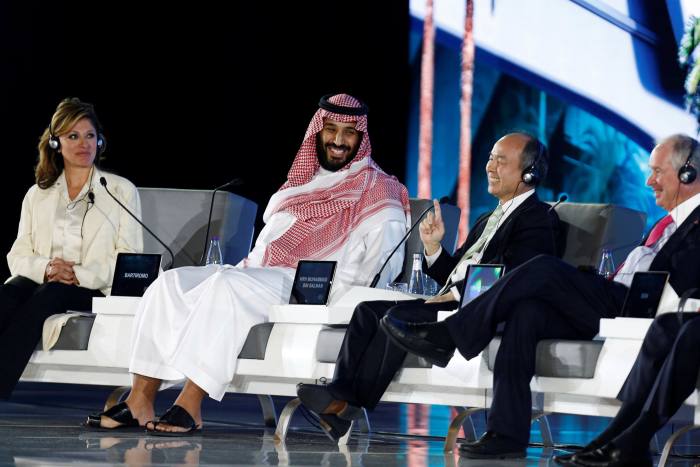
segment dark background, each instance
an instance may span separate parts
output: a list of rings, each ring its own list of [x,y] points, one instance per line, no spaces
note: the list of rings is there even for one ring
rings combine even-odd
[[[209,189],[239,176],[245,183],[233,191],[258,202],[260,216],[270,195],[282,184],[321,94],[344,91],[363,99],[370,107],[369,128],[375,160],[388,172],[404,179],[409,76],[408,67],[408,1],[322,2],[188,2],[186,6],[175,6],[175,2],[42,2],[29,0],[0,3],[0,127],[3,133],[2,155],[5,169],[1,193],[6,207],[0,238],[0,252],[8,252],[16,235],[22,197],[34,181],[33,170],[37,157],[36,143],[61,98],[72,96],[94,103],[109,142],[102,167],[126,177],[139,186]],[[0,278],[8,277],[6,261],[0,261]]]

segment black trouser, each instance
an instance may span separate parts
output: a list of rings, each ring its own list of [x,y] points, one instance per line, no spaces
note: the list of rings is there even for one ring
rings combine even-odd
[[[636,438],[642,436],[641,444],[648,444],[654,432],[663,426],[675,413],[695,389],[700,369],[700,327],[699,312],[681,314],[673,313],[664,314],[656,318],[648,331],[634,365],[618,397],[624,403],[617,417],[625,417],[629,421],[638,420],[643,417],[647,417],[654,422],[647,430],[635,428],[636,422],[621,435],[624,437]],[[641,424],[639,428],[643,428],[645,424]]]
[[[554,257],[542,255],[534,258],[509,273],[489,290],[474,300],[457,313],[444,321],[460,353],[468,359],[478,356],[495,335],[499,323],[505,323],[501,344],[494,367],[494,392],[487,428],[523,443],[528,443],[530,429],[531,403],[530,382],[534,374],[537,343],[543,339],[559,338],[566,339],[591,339],[598,331],[600,318],[615,316],[621,309],[627,288],[623,285],[608,281],[596,275],[579,271]]]
[[[401,368],[407,353],[391,342],[379,327],[379,322],[383,316],[389,312],[400,319],[413,322],[431,322],[436,320],[438,311],[457,308],[457,302],[426,304],[421,299],[401,302],[393,301],[373,301],[360,303],[355,309],[347,330],[336,364],[333,381],[328,387],[334,397],[371,410],[375,408],[397,371]]]
[[[55,282],[38,284],[24,277],[15,277],[9,282],[0,286],[0,356],[0,398],[9,398],[27,363],[42,336],[44,322],[47,317],[70,310],[79,311],[90,311],[92,307],[92,297],[104,296],[98,291]]]

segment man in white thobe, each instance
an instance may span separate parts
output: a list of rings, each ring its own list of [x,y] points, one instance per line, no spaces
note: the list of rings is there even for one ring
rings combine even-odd
[[[88,426],[107,428],[144,426],[155,434],[193,432],[202,427],[201,402],[206,395],[220,402],[235,372],[237,357],[252,326],[266,321],[271,306],[288,302],[297,262],[302,259],[338,261],[331,301],[352,285],[368,285],[393,248],[405,233],[410,215],[406,189],[394,178],[384,173],[371,158],[371,147],[367,130],[367,106],[349,95],[339,94],[322,98],[288,175],[288,180],[270,200],[262,219],[266,223],[248,257],[235,266],[182,267],[162,274],[146,291],[135,318],[134,339],[129,371],[133,374],[133,387],[127,400],[105,412],[88,417]],[[175,403],[158,421],[154,421],[154,402],[158,389],[184,380],[185,384]],[[403,263],[402,254],[396,254],[380,278],[384,284],[397,276]]]

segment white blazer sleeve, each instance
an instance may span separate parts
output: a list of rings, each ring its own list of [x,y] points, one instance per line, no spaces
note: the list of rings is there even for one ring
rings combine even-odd
[[[20,275],[28,278],[38,283],[42,283],[47,265],[50,260],[49,256],[43,256],[34,251],[32,235],[33,230],[40,228],[47,228],[44,226],[32,226],[33,218],[32,211],[34,207],[33,198],[36,192],[36,186],[29,190],[23,199],[17,237],[14,242],[7,256],[9,269],[12,276]]]

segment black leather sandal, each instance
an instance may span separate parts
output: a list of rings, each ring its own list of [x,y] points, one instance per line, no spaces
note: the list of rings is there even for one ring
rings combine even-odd
[[[146,430],[150,435],[168,437],[177,437],[190,436],[201,433],[201,426],[197,425],[191,415],[184,409],[177,405],[173,405],[156,421],[149,421],[146,425]],[[186,431],[176,431],[176,432],[157,430],[158,424],[165,424],[186,429]]]
[[[89,415],[83,426],[96,430],[112,431],[127,430],[132,430],[140,427],[138,420],[134,418],[128,406],[124,401],[115,405],[109,409],[103,412]],[[120,424],[112,429],[101,425],[101,417],[103,416],[107,417]]]

